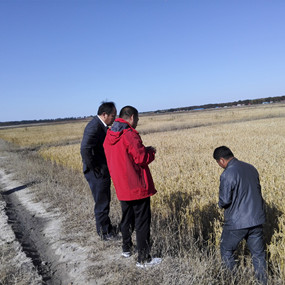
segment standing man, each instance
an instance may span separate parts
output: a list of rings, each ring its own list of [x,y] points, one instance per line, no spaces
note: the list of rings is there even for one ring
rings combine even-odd
[[[108,165],[110,172],[116,191],[117,196],[121,203],[122,213],[121,229],[123,241],[123,251],[122,256],[127,257],[131,256],[132,252],[132,233],[135,227],[138,253],[138,261],[136,266],[143,268],[155,265],[161,262],[161,258],[151,258],[150,253],[150,226],[151,220],[150,197],[156,193],[156,191],[148,165],[155,159],[155,148],[144,146],[138,132],[135,129],[139,119],[137,109],[131,106],[126,106],[120,111],[119,118],[115,120],[112,128],[108,130],[104,145]]]
[[[114,239],[115,234],[114,233],[109,216],[110,202],[111,198],[110,185],[110,176],[107,165],[103,144],[106,134],[108,126],[112,125],[116,116],[116,108],[114,102],[103,102],[99,108],[97,114],[87,125],[84,131],[83,138],[81,144],[81,153],[83,164],[83,170],[85,177],[89,184],[95,203],[94,209],[96,224],[96,229],[99,236],[104,240],[109,240]]]
[[[219,166],[225,169],[221,175],[220,179],[219,198],[219,207],[224,209],[224,225],[222,234],[220,247],[222,260],[228,269],[233,270],[235,265],[234,252],[241,240],[245,239],[251,253],[256,276],[259,281],[263,284],[267,284],[265,250],[263,236],[263,229],[262,225],[265,221],[264,203],[261,192],[261,188],[259,179],[259,175],[256,169],[251,165],[235,158],[231,150],[227,146],[222,146],[215,149],[213,156]]]

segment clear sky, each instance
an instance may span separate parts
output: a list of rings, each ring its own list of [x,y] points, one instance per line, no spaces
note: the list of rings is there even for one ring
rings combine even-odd
[[[285,95],[285,0],[279,0],[94,0],[0,0],[0,121],[10,121],[89,116],[96,114],[101,101],[108,100],[116,102],[118,110],[125,105],[133,105],[141,112],[162,109]]]

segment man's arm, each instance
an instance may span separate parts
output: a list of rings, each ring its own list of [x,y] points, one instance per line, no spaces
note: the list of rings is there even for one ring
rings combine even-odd
[[[127,131],[125,135],[126,135],[126,140],[128,143],[128,151],[129,153],[132,157],[135,163],[143,167],[146,166],[152,162],[155,158],[155,148],[151,147],[145,147],[142,143],[141,139],[139,135],[131,131]]]
[[[226,177],[227,176],[223,173],[220,178],[219,196],[219,200],[218,204],[220,208],[227,208],[231,205],[232,201],[232,193],[233,189],[231,180]]]
[[[97,167],[94,154],[93,152],[97,145],[99,140],[98,131],[98,125],[96,124],[89,124],[85,129],[81,145],[81,154],[84,162],[89,169],[93,169],[93,170]]]

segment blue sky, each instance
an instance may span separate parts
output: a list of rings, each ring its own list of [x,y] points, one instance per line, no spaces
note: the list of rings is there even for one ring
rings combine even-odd
[[[0,0],[0,88],[1,104],[0,121],[49,119],[86,116],[96,114],[100,102],[104,100],[114,101],[119,109],[126,105],[133,105],[140,111],[151,111],[162,109],[285,95],[285,0],[187,0],[44,0]]]

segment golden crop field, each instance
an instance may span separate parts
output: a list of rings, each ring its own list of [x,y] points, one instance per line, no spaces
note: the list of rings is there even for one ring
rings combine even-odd
[[[229,108],[210,110],[162,114],[156,115],[141,115],[137,130],[142,134],[189,128],[214,125],[222,123],[239,122],[259,119],[263,118],[280,117],[284,116],[284,105],[277,104],[279,105],[266,105],[257,107],[255,106],[243,108]],[[87,123],[87,120],[80,120],[69,123],[53,124],[26,126],[15,128],[0,129],[0,138],[21,146],[40,146],[62,144],[81,140],[84,129]]]
[[[34,147],[50,145],[63,144],[67,144],[74,141],[79,141],[82,137],[86,121],[78,121],[70,123],[50,124],[29,126],[25,126],[13,128],[0,129],[0,138],[9,142],[25,147]]]
[[[166,221],[170,215],[176,214],[178,223],[177,227],[180,231],[187,223],[187,231],[191,230],[194,235],[207,240],[208,246],[218,246],[222,227],[223,212],[217,208],[219,180],[222,170],[212,157],[213,151],[217,146],[224,145],[230,147],[237,158],[254,165],[259,171],[263,195],[266,203],[267,217],[267,222],[265,226],[265,235],[269,260],[285,280],[285,208],[284,204],[285,192],[285,104],[271,104],[251,107],[232,108],[146,116],[141,116],[138,128],[145,145],[151,145],[157,148],[156,159],[150,166],[158,193],[152,198],[153,213]],[[49,146],[51,142],[58,143],[81,138],[86,122],[65,125],[34,127],[27,127],[26,130],[16,129],[0,130],[0,138],[25,146],[32,145],[41,145],[39,152],[41,156],[81,172],[80,144],[60,145]]]

